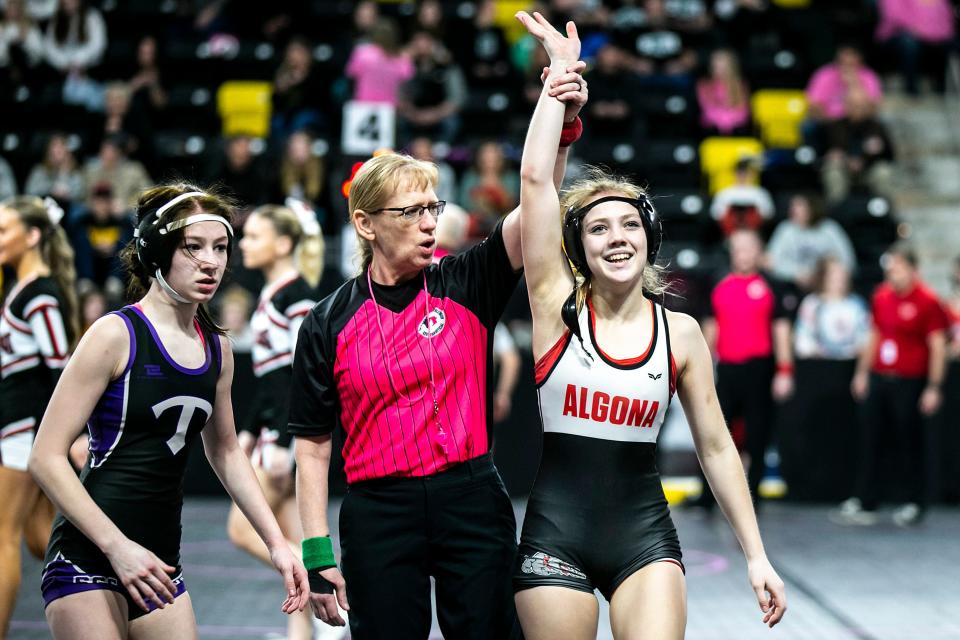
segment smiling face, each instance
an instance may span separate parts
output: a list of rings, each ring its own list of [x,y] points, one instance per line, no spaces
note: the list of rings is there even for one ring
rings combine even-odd
[[[429,213],[424,213],[418,219],[407,221],[397,211],[384,211],[377,213],[357,212],[358,232],[372,243],[374,265],[385,268],[396,274],[412,275],[430,265],[436,248],[436,238],[437,220]],[[383,208],[398,208],[413,205],[427,205],[438,200],[435,190],[427,185],[414,186],[405,180],[391,197],[383,204]]]
[[[183,240],[179,248],[174,252],[169,270],[165,275],[165,279],[174,290],[191,302],[206,303],[212,299],[223,277],[227,264],[229,240],[227,229],[224,224],[214,221],[202,221],[183,228]]]
[[[623,285],[641,281],[643,270],[647,263],[647,237],[639,212],[635,206],[623,201],[611,201],[600,204],[589,211],[582,222],[582,237],[587,263],[594,281]],[[590,198],[585,205],[605,196],[621,196],[625,194],[602,192]]]

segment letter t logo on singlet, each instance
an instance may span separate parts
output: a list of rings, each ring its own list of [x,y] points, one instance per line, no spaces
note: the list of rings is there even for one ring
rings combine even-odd
[[[175,434],[165,442],[175,456],[185,445],[185,439],[188,428],[195,411],[199,409],[205,413],[204,423],[211,417],[213,408],[211,404],[205,400],[190,396],[175,396],[157,404],[152,407],[154,415],[158,418],[168,409],[180,406],[181,410]]]

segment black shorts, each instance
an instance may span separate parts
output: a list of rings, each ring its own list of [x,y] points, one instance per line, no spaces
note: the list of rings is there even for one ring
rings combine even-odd
[[[611,505],[604,500],[591,501],[588,496],[579,496],[580,502],[574,503],[566,496],[532,495],[528,504],[513,578],[514,592],[540,586],[560,586],[590,593],[597,589],[609,601],[617,587],[628,577],[648,564],[659,561],[671,561],[683,568],[680,544],[657,474],[651,474],[649,487],[634,495],[631,504]]]

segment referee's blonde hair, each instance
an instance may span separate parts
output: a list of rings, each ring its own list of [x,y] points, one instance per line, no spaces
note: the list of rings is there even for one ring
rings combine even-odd
[[[348,204],[350,220],[356,229],[358,223],[355,215],[356,211],[370,212],[384,207],[391,196],[401,187],[407,187],[415,189],[435,189],[439,181],[439,173],[436,165],[430,162],[418,160],[406,154],[389,153],[372,158],[364,163],[351,182]],[[372,261],[373,253],[372,245],[358,233],[357,237],[361,256],[361,272],[367,269]]]

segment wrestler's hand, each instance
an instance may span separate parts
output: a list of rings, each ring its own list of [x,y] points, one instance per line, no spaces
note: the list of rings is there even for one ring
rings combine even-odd
[[[572,123],[588,100],[588,93],[587,84],[581,74],[586,67],[586,62],[578,61],[572,65],[568,66],[564,74],[558,75],[549,81],[549,94],[565,104],[564,123]],[[546,83],[550,75],[550,67],[544,67],[541,77],[541,82]]]
[[[151,611],[145,601],[149,600],[159,608],[164,608],[166,604],[173,603],[176,589],[170,574],[175,572],[176,568],[168,565],[161,560],[151,551],[131,540],[127,539],[103,551],[116,575],[134,602],[145,611]]]
[[[327,624],[333,626],[344,626],[346,623],[339,613],[338,607],[349,612],[349,606],[346,594],[345,581],[339,570],[334,566],[319,572],[320,581],[325,583],[326,593],[311,590],[310,597],[310,603],[316,617]],[[315,583],[317,578],[311,578]]]
[[[532,17],[526,11],[519,11],[516,15],[517,19],[522,23],[529,33],[543,45],[552,63],[559,62],[570,64],[579,59],[581,46],[576,27],[572,20],[566,23],[566,37],[558,31],[538,12],[534,12]]]
[[[748,579],[757,597],[760,608],[763,613],[762,621],[771,628],[780,622],[787,608],[785,588],[784,583],[765,557],[748,563]]]
[[[302,611],[306,607],[310,590],[307,571],[299,560],[293,554],[288,545],[285,543],[269,549],[271,561],[274,566],[283,577],[287,596],[281,607],[282,612],[289,614],[297,610]]]

